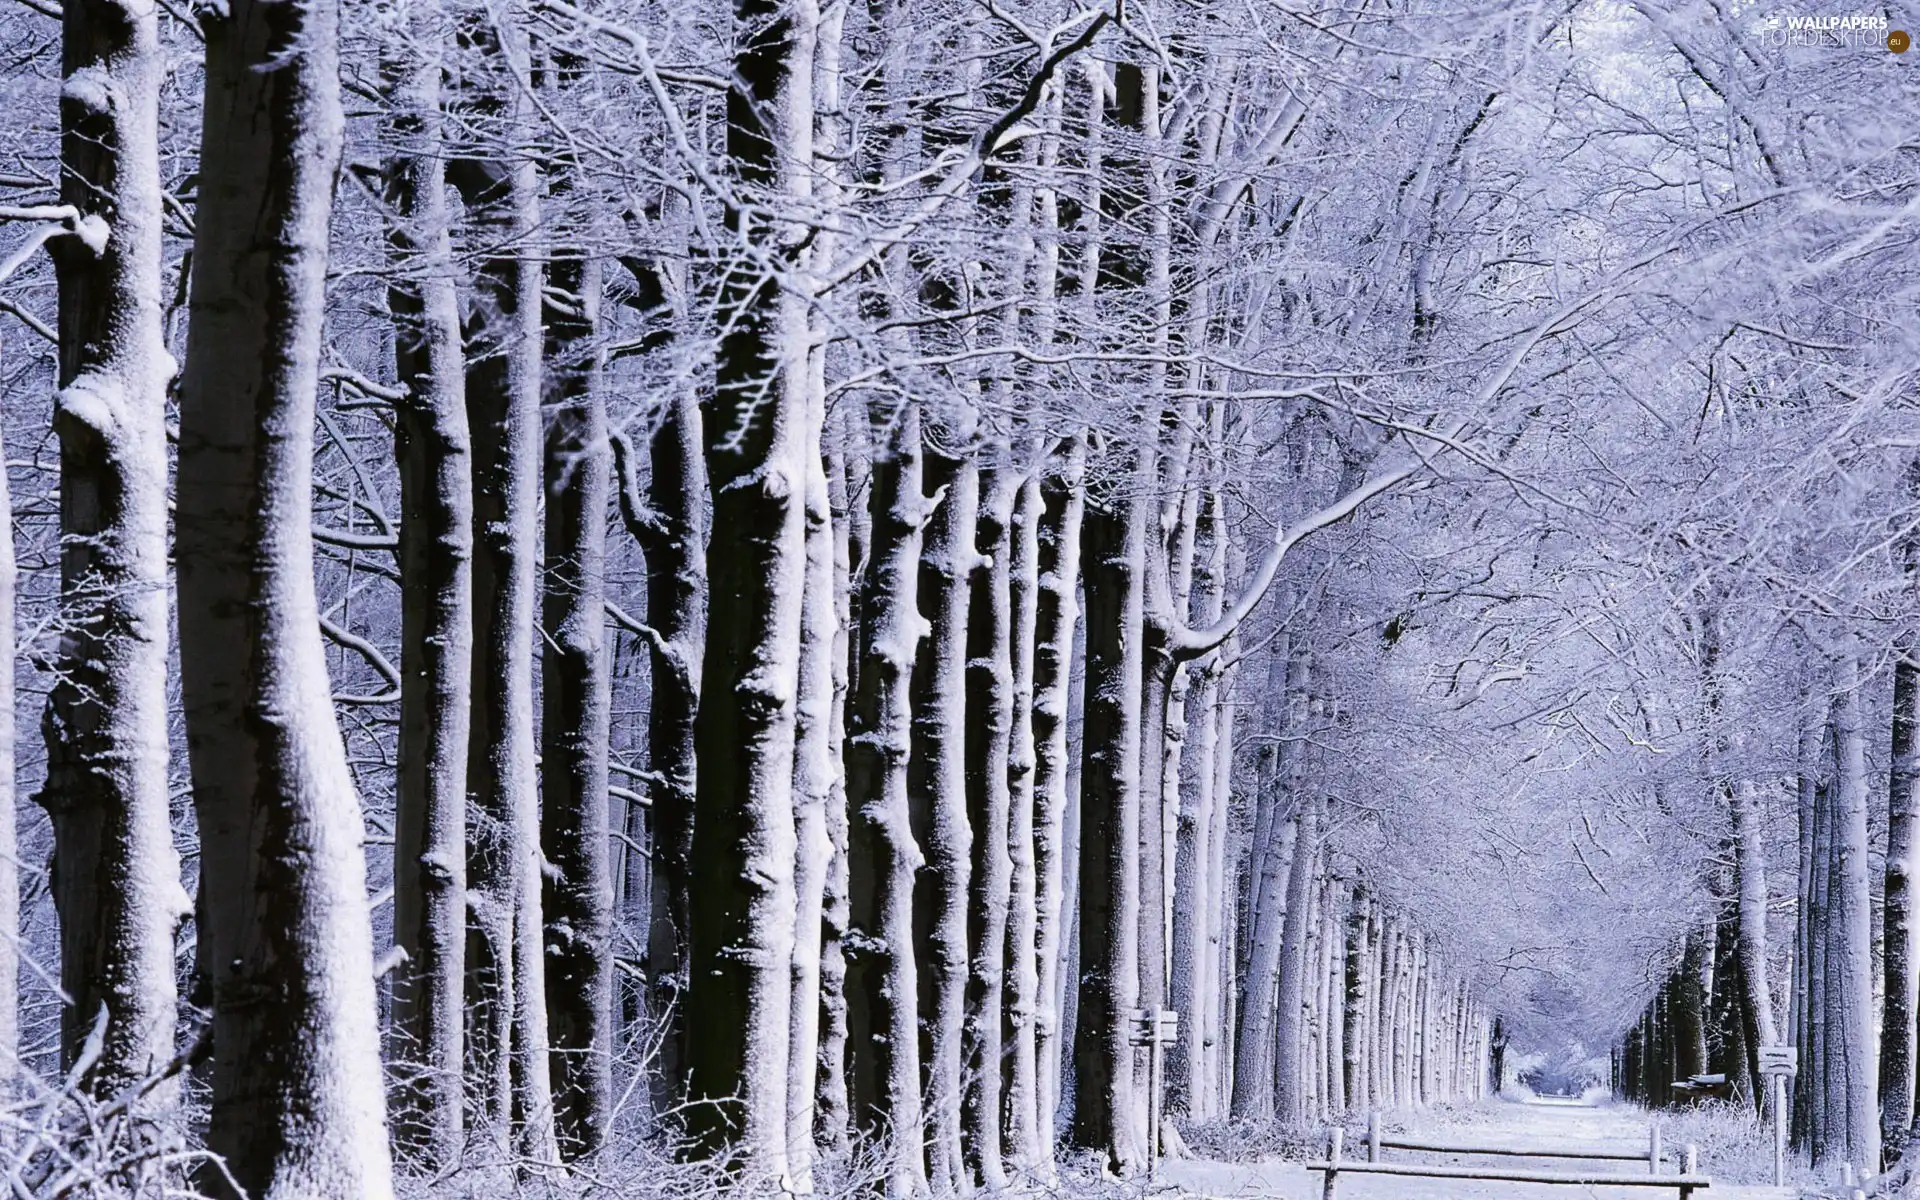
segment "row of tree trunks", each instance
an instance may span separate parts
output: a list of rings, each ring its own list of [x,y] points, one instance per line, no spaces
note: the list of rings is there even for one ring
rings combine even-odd
[[[1911,1070],[1900,1045],[1881,1046],[1877,1037],[1867,754],[1861,694],[1863,674],[1858,658],[1846,654],[1836,662],[1824,725],[1801,739],[1797,798],[1800,853],[1791,987],[1785,1028],[1780,1025],[1766,979],[1768,882],[1763,842],[1764,800],[1759,784],[1748,778],[1719,783],[1728,803],[1732,870],[1711,923],[1684,936],[1675,965],[1615,1052],[1622,1096],[1653,1107],[1689,1102],[1694,1093],[1673,1086],[1707,1070],[1720,1074],[1763,1113],[1770,1102],[1758,1070],[1758,1049],[1787,1037],[1800,1053],[1799,1073],[1790,1090],[1792,1140],[1816,1161],[1846,1161],[1873,1172],[1883,1163],[1882,1137],[1903,1139],[1911,1128]],[[1895,840],[1888,861],[1889,917],[1883,944],[1889,988],[1881,1011],[1890,1042],[1912,1037],[1910,1006],[1901,991],[1910,988],[1904,891],[1911,836],[1897,810],[1890,823]],[[1912,772],[1911,680],[1895,670],[1891,802],[1897,809],[1910,804],[1902,774]],[[1737,757],[1742,745],[1737,737],[1720,747]],[[1708,708],[1717,705],[1709,670]]]

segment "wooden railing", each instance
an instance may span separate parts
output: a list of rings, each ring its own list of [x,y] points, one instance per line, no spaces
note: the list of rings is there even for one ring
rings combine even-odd
[[[1698,1172],[1695,1146],[1684,1146],[1682,1170],[1677,1174],[1661,1174],[1662,1153],[1657,1125],[1652,1132],[1648,1151],[1627,1151],[1610,1148],[1478,1146],[1382,1136],[1377,1116],[1369,1125],[1369,1158],[1364,1162],[1342,1158],[1343,1129],[1331,1129],[1327,1160],[1305,1164],[1307,1169],[1324,1174],[1323,1200],[1337,1200],[1338,1181],[1343,1174],[1601,1187],[1647,1187],[1676,1189],[1680,1200],[1691,1200],[1695,1192],[1710,1188],[1710,1178]],[[1531,1170],[1515,1167],[1449,1166],[1380,1162],[1380,1154],[1385,1148],[1456,1154],[1607,1161],[1648,1162],[1648,1173]]]

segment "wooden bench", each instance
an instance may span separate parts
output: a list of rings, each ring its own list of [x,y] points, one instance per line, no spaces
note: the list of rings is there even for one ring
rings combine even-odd
[[[1306,1164],[1306,1169],[1324,1174],[1323,1200],[1337,1200],[1337,1182],[1342,1174],[1466,1180],[1592,1187],[1647,1187],[1676,1189],[1680,1200],[1691,1200],[1695,1192],[1711,1188],[1710,1178],[1698,1172],[1695,1147],[1685,1146],[1683,1171],[1668,1176],[1659,1173],[1659,1148],[1656,1140],[1652,1148],[1652,1170],[1647,1174],[1592,1171],[1558,1172],[1517,1168],[1384,1163],[1376,1160],[1364,1162],[1342,1159],[1343,1129],[1332,1129],[1328,1159]],[[1425,1142],[1403,1148],[1469,1154],[1503,1154],[1523,1157],[1620,1159],[1619,1153],[1610,1151],[1595,1154],[1586,1150],[1561,1152],[1512,1147],[1495,1149],[1464,1147]],[[1629,1161],[1644,1161],[1648,1156],[1633,1154]],[[1384,1138],[1379,1145],[1392,1145]]]

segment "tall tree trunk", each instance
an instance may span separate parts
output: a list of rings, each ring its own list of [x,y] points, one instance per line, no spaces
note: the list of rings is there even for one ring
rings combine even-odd
[[[1323,804],[1303,765],[1297,762],[1290,774],[1297,796],[1303,786],[1313,791],[1303,796],[1292,866],[1289,873],[1287,907],[1279,969],[1276,1030],[1277,1039],[1275,1115],[1284,1125],[1301,1121],[1306,1109],[1306,1066],[1302,1058],[1308,965],[1306,954],[1313,890],[1317,887],[1320,864],[1320,834]]]
[[[820,868],[816,995],[813,1000],[813,1045],[802,1047],[797,1038],[794,1051],[808,1053],[810,1062],[789,1067],[810,1082],[812,1093],[790,1098],[790,1107],[806,1113],[810,1142],[838,1155],[847,1149],[845,942],[849,917],[849,825],[844,754],[849,686],[851,529],[847,433],[854,404],[841,404],[837,436],[829,440],[821,429],[822,475],[809,485],[825,487],[827,558],[823,579],[813,539],[819,531],[810,508],[808,554],[809,598],[803,612],[803,626],[810,631],[825,618],[832,622],[826,653],[827,708],[823,750],[827,772],[821,821],[824,850]],[[815,166],[824,205],[839,200],[845,136],[842,58],[846,4],[833,4],[821,13],[814,65],[816,97]],[[817,335],[809,354],[810,404],[817,406],[816,423],[825,424],[826,338]],[[831,255],[835,242],[832,231],[821,229],[816,236],[816,254]],[[813,588],[827,589],[826,613],[813,606]],[[809,677],[809,664],[803,662],[803,679]]]
[[[1708,959],[1701,932],[1694,930],[1686,934],[1681,961],[1671,984],[1678,1055],[1675,1078],[1684,1079],[1707,1071],[1707,1027],[1703,977]]]
[[[1060,1064],[1071,1039],[1063,1038],[1062,971],[1069,944],[1068,911],[1065,905],[1066,860],[1079,843],[1068,838],[1069,777],[1073,770],[1068,733],[1079,606],[1080,550],[1084,505],[1085,443],[1078,435],[1070,438],[1042,477],[1041,494],[1044,510],[1038,534],[1039,583],[1035,615],[1033,691],[1036,909],[1035,944],[1036,984],[1035,1041],[1037,1126],[1041,1149],[1050,1159],[1060,1101]]]
[[[968,960],[967,916],[972,834],[967,814],[965,767],[965,693],[969,583],[977,553],[974,544],[979,490],[972,415],[964,412],[950,423],[926,422],[926,476],[930,494],[939,497],[925,531],[919,581],[920,609],[930,628],[920,645],[912,679],[913,735],[907,789],[914,811],[914,833],[927,862],[916,882],[915,929],[921,1019],[927,1154],[930,1185],[939,1193],[962,1188],[961,1127],[963,1034]]]
[[[1222,649],[1227,666],[1216,684],[1215,778],[1212,790],[1211,848],[1209,852],[1212,903],[1216,914],[1207,950],[1213,1004],[1208,1008],[1210,1023],[1202,1042],[1211,1097],[1204,1115],[1207,1120],[1228,1116],[1235,1057],[1237,944],[1241,936],[1237,890],[1231,884],[1236,841],[1232,799],[1236,741],[1238,667],[1234,664],[1241,654],[1237,635]],[[1236,555],[1229,550],[1229,567],[1237,566]]]
[[[846,765],[849,699],[851,690],[851,532],[852,520],[848,452],[843,443],[830,454],[829,489],[833,535],[833,591],[836,628],[832,650],[833,693],[829,737],[837,763],[828,799],[826,827],[832,850],[825,877],[822,910],[818,1068],[814,1122],[816,1142],[829,1153],[842,1154],[849,1148],[848,1035],[846,942],[850,927],[850,856],[851,822]],[[854,406],[842,405],[843,415]]]
[[[399,1150],[423,1171],[441,1171],[457,1161],[463,1133],[466,909],[466,817],[473,639],[472,579],[473,541],[472,448],[466,409],[463,342],[452,257],[441,119],[442,66],[426,54],[392,64],[398,108],[392,123],[397,152],[386,165],[386,195],[395,217],[388,237],[397,275],[389,290],[397,375],[407,394],[395,405],[395,450],[402,494],[397,560],[401,583],[401,685],[394,855],[394,943],[405,956],[393,975],[392,1060],[398,1065],[393,1133]],[[428,45],[444,43],[446,34],[422,18],[419,33]]]
[[[1147,540],[1158,506],[1141,482],[1152,471],[1152,447],[1143,445],[1115,453],[1131,486],[1087,508],[1082,537],[1087,617],[1085,726],[1081,779],[1079,997],[1074,1056],[1076,1077],[1074,1140],[1081,1147],[1103,1150],[1115,1172],[1129,1173],[1144,1161],[1134,1128],[1134,1061],[1126,1024],[1138,997],[1140,779],[1143,610]]]
[[[800,636],[793,786],[796,851],[795,865],[796,927],[792,953],[787,1107],[789,1168],[797,1190],[811,1191],[814,1153],[815,1097],[819,1060],[823,921],[834,848],[829,813],[840,775],[835,715],[839,701],[834,678],[838,625],[833,514],[821,445],[825,416],[823,352],[817,348],[808,355],[807,442],[814,449],[805,462],[805,577]]]
[[[924,862],[912,832],[907,783],[911,736],[910,679],[924,625],[916,608],[922,535],[929,505],[922,492],[921,439],[917,410],[910,403],[896,414],[885,452],[872,461],[870,487],[871,534],[861,593],[857,664],[847,745],[847,802],[851,824],[849,936],[847,940],[847,992],[850,1092],[856,1121],[867,1132],[888,1139],[883,1149],[888,1194],[897,1197],[923,1193],[927,1185],[920,1135],[922,1112],[913,912],[914,876]]]
[[[1034,711],[1040,590],[1040,534],[1044,503],[1040,463],[1034,463],[1018,488],[1008,545],[1011,730],[1008,766],[1010,875],[1005,977],[1007,1037],[1005,1080],[1006,1154],[1008,1169],[1025,1176],[1041,1168],[1050,1150],[1039,1122],[1037,1022],[1041,1005],[1037,943],[1039,917],[1037,747]]]
[[[707,626],[707,481],[703,419],[698,399],[689,389],[674,394],[650,443],[646,504],[638,503],[631,464],[623,468],[622,510],[646,557],[646,618],[655,635],[649,640],[650,680],[647,728],[651,880],[647,950],[650,1018],[659,1027],[661,1098],[666,1108],[678,1103],[688,1060],[685,1001],[690,958],[691,860],[697,773],[695,736]],[[613,440],[617,464],[627,453],[624,439]]]
[[[538,589],[544,272],[532,244],[539,231],[538,181],[531,157],[508,146],[509,159],[480,165],[465,191],[493,236],[513,251],[482,263],[476,273],[466,388],[474,457],[474,688],[468,769],[473,818],[469,828],[468,1058],[478,1079],[477,1125],[499,1151],[539,1163],[556,1160],[545,989],[538,751],[534,728],[535,603]],[[527,74],[526,45],[509,29],[499,48],[502,71]],[[496,85],[512,98],[513,83]]]
[[[221,966],[212,986],[214,1056],[207,1146],[224,1165],[201,1170],[201,1187],[212,1195],[392,1197],[360,813],[330,697],[312,572],[311,505],[312,434],[326,279],[328,218],[344,133],[337,73],[338,7],[330,0],[292,6],[237,0],[203,15],[206,87],[188,354],[182,389],[176,530],[183,699],[203,862],[223,866],[203,878],[206,960]]]
[[[1008,920],[1013,866],[1009,848],[1014,688],[1011,632],[1012,606],[1009,552],[1015,500],[1021,484],[1004,447],[999,447],[989,468],[982,471],[965,635],[964,732],[967,816],[973,834],[967,923],[971,960],[966,1012],[964,1132],[969,1179],[993,1191],[1004,1188],[1008,1180],[1002,1155],[1004,994]]]
[[[19,882],[16,823],[15,689],[13,669],[0,669],[0,1100],[12,1100],[18,1081],[20,1014],[18,979],[20,963]],[[13,537],[13,518],[3,432],[0,429],[0,663],[13,664],[16,660],[15,602],[17,586],[17,569]]]
[[[1742,780],[1734,789],[1732,830],[1735,861],[1738,942],[1737,962],[1740,988],[1760,1045],[1775,1045],[1781,1040],[1768,973],[1767,907],[1769,898],[1760,799],[1752,782]],[[1771,1099],[1762,1099],[1762,1113],[1770,1111]],[[1766,1087],[1766,1079],[1755,1079],[1756,1086]]]
[[[1356,885],[1345,923],[1345,936],[1340,971],[1343,1001],[1343,1029],[1342,1084],[1350,1111],[1367,1113],[1374,1105],[1366,1069],[1367,1017],[1369,1002],[1369,978],[1366,966],[1369,955],[1368,939],[1370,902],[1364,886]]]
[[[1920,693],[1920,646],[1911,632],[1896,640],[1893,672],[1887,842],[1884,882],[1884,1005],[1882,1014],[1879,1086],[1884,1154],[1891,1163],[1904,1152],[1915,1118],[1916,1023],[1916,988],[1920,986],[1920,925],[1913,913],[1917,821],[1920,815]]]
[[[46,715],[47,773],[39,799],[52,819],[54,838],[51,889],[60,924],[61,1062],[71,1068],[104,1009],[107,1022],[97,1059],[81,1085],[98,1096],[116,1095],[172,1058],[175,1026],[174,933],[192,909],[183,890],[170,827],[166,688],[168,599],[166,404],[175,366],[163,342],[161,285],[162,195],[159,164],[158,97],[167,69],[153,8],[82,0],[63,9],[62,199],[82,213],[81,232],[53,241],[59,296],[58,391],[53,423],[60,440],[61,636]],[[177,1089],[168,1081],[142,1103],[146,1111],[171,1108]]]
[[[1197,667],[1198,681],[1182,711],[1192,711],[1193,746],[1178,762],[1186,781],[1175,797],[1177,818],[1172,917],[1170,1004],[1181,1015],[1178,1036],[1168,1058],[1168,1108],[1196,1120],[1206,1113],[1206,1047],[1215,1006],[1209,948],[1217,942],[1220,911],[1215,894],[1212,852],[1220,713],[1218,661],[1209,658]],[[1223,611],[1226,563],[1226,531],[1217,491],[1207,490],[1196,538],[1205,547],[1196,567],[1200,620],[1209,627]]]
[[[819,9],[809,1],[744,0],[735,7],[733,68],[727,107],[726,151],[735,178],[772,217],[730,206],[727,225],[781,269],[765,270],[753,258],[732,263],[720,286],[724,329],[704,432],[714,514],[709,545],[709,616],[696,740],[698,762],[690,894],[700,897],[692,919],[687,1019],[692,1133],[702,1151],[735,1150],[737,1165],[753,1177],[789,1183],[787,1096],[796,907],[793,780],[806,562],[807,477],[819,452],[809,402],[809,299],[803,290],[807,231],[795,210],[809,199],[814,117],[813,68]]]
[[[547,1010],[556,1139],[565,1157],[591,1156],[602,1146],[612,1114],[613,996],[613,884],[609,857],[608,764],[611,695],[607,661],[605,565],[610,455],[598,336],[601,281],[598,263],[577,248],[553,257],[551,286],[560,299],[547,307],[547,338],[553,412],[545,439],[545,505],[540,822]]]
[[[1836,704],[1836,905],[1832,970],[1839,984],[1840,1009],[1832,1015],[1836,1045],[1833,1057],[1839,1067],[1844,1097],[1844,1154],[1865,1172],[1876,1173],[1880,1167],[1879,1118],[1875,1093],[1876,1054],[1872,986],[1872,919],[1869,874],[1870,845],[1867,813],[1869,790],[1860,697],[1861,677],[1858,660],[1850,654],[1841,666]]]

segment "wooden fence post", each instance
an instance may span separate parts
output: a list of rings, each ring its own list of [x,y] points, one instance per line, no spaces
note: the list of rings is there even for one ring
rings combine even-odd
[[[1344,1129],[1336,1125],[1330,1131],[1330,1146],[1322,1196],[1322,1200],[1336,1200],[1338,1171],[1341,1155]]]
[[[1368,1133],[1368,1161],[1373,1164],[1380,1161],[1383,1122],[1381,1112],[1376,1109],[1370,1113]]]

